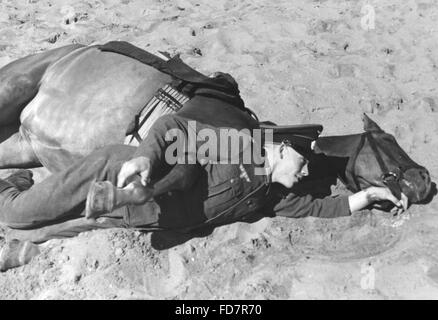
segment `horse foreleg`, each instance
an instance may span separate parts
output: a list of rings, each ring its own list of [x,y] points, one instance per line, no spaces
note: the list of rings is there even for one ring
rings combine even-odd
[[[11,132],[13,127],[3,127],[0,131],[0,169],[13,168],[31,168],[40,167],[41,163],[36,156],[31,146],[22,136],[17,130],[14,134]]]

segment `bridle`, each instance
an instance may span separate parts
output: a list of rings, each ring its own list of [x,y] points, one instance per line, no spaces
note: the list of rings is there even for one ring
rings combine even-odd
[[[378,145],[371,131],[367,131],[361,135],[361,138],[355,152],[349,161],[346,170],[347,181],[353,181],[354,184],[348,183],[348,187],[356,192],[361,190],[357,175],[355,175],[355,171],[356,161],[360,152],[364,146],[366,141],[368,140],[370,146],[382,172],[380,178],[383,184],[387,186],[396,197],[400,200],[402,191],[399,183],[402,178],[403,180],[403,174],[406,170],[416,168],[424,168],[413,162],[411,165],[401,165],[396,168],[390,170],[383,160],[381,151],[385,153],[386,156],[396,163],[397,162],[392,153],[387,150],[384,146]]]

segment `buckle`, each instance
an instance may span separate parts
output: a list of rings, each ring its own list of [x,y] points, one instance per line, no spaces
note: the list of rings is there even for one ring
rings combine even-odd
[[[390,179],[392,179],[396,181],[400,180],[399,179],[399,175],[397,173],[390,171],[386,173],[384,173],[381,175],[381,179],[385,182]]]

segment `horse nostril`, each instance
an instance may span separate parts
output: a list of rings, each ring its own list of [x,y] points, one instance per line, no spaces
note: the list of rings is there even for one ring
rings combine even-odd
[[[420,173],[419,172],[421,178],[425,181],[429,181],[430,179],[430,178],[429,174],[427,170],[421,170]]]

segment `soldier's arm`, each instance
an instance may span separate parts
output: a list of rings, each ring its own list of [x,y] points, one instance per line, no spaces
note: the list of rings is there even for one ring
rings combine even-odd
[[[300,218],[310,216],[322,218],[333,218],[337,217],[348,216],[351,214],[348,196],[331,196],[321,199],[312,197],[311,195],[301,196],[295,195],[294,193],[290,193],[275,205],[274,210],[275,215],[296,218]]]
[[[132,159],[123,164],[118,177],[117,185],[119,188],[124,186],[137,175],[140,175],[142,184],[145,185],[151,180],[157,181],[166,173],[171,166],[175,164],[175,156],[170,159],[166,159],[166,149],[173,143],[183,143],[187,138],[187,125],[184,121],[176,120],[175,115],[165,115],[158,119],[151,128],[146,137],[141,143],[134,154]],[[181,155],[179,154],[176,156],[185,156],[185,154]]]
[[[380,187],[371,187],[349,196],[344,195],[334,196],[329,196],[321,199],[312,197],[311,195],[302,196],[298,196],[293,193],[289,193],[286,197],[280,200],[274,207],[274,213],[278,216],[283,216],[295,218],[299,218],[309,216],[324,218],[333,218],[347,216],[353,212],[361,210],[378,201],[390,200],[401,212],[407,208],[407,199],[403,198],[400,200],[394,197],[388,188]]]
[[[155,173],[160,172],[162,168],[168,165],[172,165],[176,164],[171,162],[176,159],[166,159],[166,148],[170,145],[177,139],[177,143],[183,143],[187,138],[187,124],[183,121],[177,120],[175,115],[165,115],[158,119],[151,128],[145,139],[142,141],[134,154],[133,158],[142,157],[149,159],[150,173],[154,179]],[[184,156],[180,154],[179,156]]]

